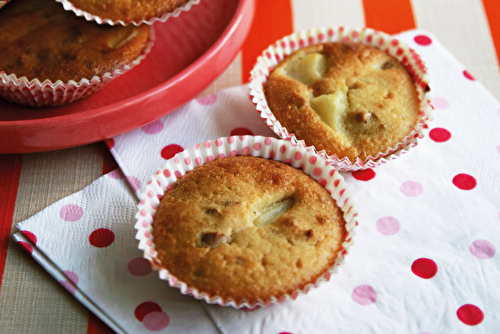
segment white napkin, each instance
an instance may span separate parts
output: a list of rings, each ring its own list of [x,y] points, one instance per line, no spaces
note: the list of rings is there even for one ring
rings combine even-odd
[[[130,272],[147,273],[149,268],[140,260],[129,261],[140,257],[133,227],[136,199],[117,176],[119,172],[100,178],[84,190],[57,203],[18,225],[19,230],[32,232],[37,238],[36,246],[21,233],[14,235],[17,240],[27,242],[33,250],[33,256],[86,305],[116,330],[127,332],[147,331],[147,327],[167,332],[278,333],[493,333],[500,322],[500,255],[497,250],[500,246],[500,132],[496,129],[500,116],[500,103],[466,72],[464,67],[440,45],[436,38],[426,31],[414,30],[398,35],[401,41],[408,44],[420,54],[428,67],[435,108],[430,134],[406,155],[374,170],[344,174],[357,205],[359,222],[355,243],[340,270],[329,282],[292,302],[247,312],[199,302],[172,289],[153,272],[143,276],[134,276]],[[249,99],[247,87],[236,87],[192,102],[152,124],[115,138],[111,151],[136,194],[155,170],[177,151],[207,140],[236,133],[274,135],[260,119]],[[94,229],[107,228],[114,234],[114,241],[107,247],[99,248],[91,245],[89,237]],[[104,232],[101,244],[109,242]],[[78,284],[67,283],[78,276]],[[138,304],[150,302],[137,309]],[[80,206],[65,207],[68,203]]]

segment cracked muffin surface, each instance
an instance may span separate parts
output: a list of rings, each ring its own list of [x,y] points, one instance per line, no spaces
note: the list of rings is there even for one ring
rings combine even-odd
[[[359,43],[332,42],[311,46],[297,51],[286,58],[273,70],[264,88],[265,95],[270,109],[278,120],[290,133],[294,133],[299,140],[304,140],[307,145],[314,145],[318,151],[325,150],[328,155],[336,154],[339,160],[347,156],[352,163],[358,158],[365,160],[369,157],[376,157],[378,153],[383,153],[403,140],[415,126],[418,120],[420,103],[414,81],[406,68],[397,59],[378,49]]]
[[[109,19],[114,21],[119,20],[126,22],[132,21],[137,22],[155,17],[160,17],[165,14],[173,12],[177,8],[186,4],[190,0],[71,0],[75,7],[89,13],[105,19]]]
[[[78,82],[83,78],[90,79],[96,76],[101,77],[106,73],[111,73],[115,70],[133,62],[145,49],[149,40],[149,26],[115,26],[99,25],[94,22],[89,22],[63,9],[62,5],[54,1],[36,0],[17,0],[9,3],[0,11],[0,71],[4,71],[7,75],[14,74],[19,78],[24,76],[29,80],[37,78],[41,81],[48,79],[55,83],[58,79],[64,82],[71,80]]]
[[[153,241],[162,267],[186,284],[210,295],[233,300],[238,303],[245,301],[252,303],[269,300],[273,296],[278,297],[295,292],[320,277],[334,262],[342,246],[346,230],[342,212],[330,195],[320,184],[303,172],[281,162],[248,156],[235,156],[209,162],[187,173],[170,188],[162,198],[153,223]]]

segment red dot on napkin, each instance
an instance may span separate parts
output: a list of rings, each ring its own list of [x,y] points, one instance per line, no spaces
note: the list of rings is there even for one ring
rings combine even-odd
[[[240,128],[236,128],[232,130],[231,129],[230,135],[233,136],[243,136],[248,135],[253,136],[253,132],[252,131],[248,129],[243,127],[238,127]]]
[[[466,174],[461,173],[463,174],[458,174],[454,177],[452,181],[454,185],[458,188],[462,190],[471,190],[475,188],[477,184],[476,180],[473,176]]]
[[[412,272],[417,276],[424,279],[429,279],[433,277],[437,274],[438,268],[437,264],[431,259],[425,258],[420,258],[416,260],[412,264],[411,268]]]
[[[428,36],[422,35],[417,35],[419,36],[415,36],[414,41],[419,45],[423,46],[427,46],[431,44],[432,44],[432,40]]]
[[[466,69],[465,71],[464,69],[463,74],[465,77],[466,78],[469,80],[474,81],[475,79]]]
[[[134,314],[137,319],[138,320],[142,322],[145,316],[150,313],[153,312],[162,312],[162,309],[157,303],[150,301],[147,302],[141,303],[141,304],[137,306],[134,312]]]
[[[166,146],[161,150],[161,156],[166,160],[170,159],[171,158],[176,154],[183,151],[184,149],[179,145],[175,144],[171,144]]]
[[[115,237],[114,233],[110,230],[105,228],[101,228],[101,229],[94,230],[90,235],[89,237],[89,241],[91,245],[95,247],[102,248],[110,246],[114,241]]]
[[[474,305],[470,304],[466,304],[462,306],[457,310],[457,318],[465,324],[470,326],[474,326],[480,324],[484,319],[484,315],[481,309],[478,307]]]
[[[451,137],[451,133],[447,130],[443,128],[435,128],[430,131],[429,136],[432,140],[439,143],[448,141]]]
[[[352,172],[352,176],[356,179],[362,181],[368,181],[372,179],[376,176],[376,173],[371,169],[367,169],[365,170],[361,170]]]
[[[30,241],[35,245],[36,245],[37,241],[37,237],[31,232],[25,230],[21,232],[23,233],[22,234]]]

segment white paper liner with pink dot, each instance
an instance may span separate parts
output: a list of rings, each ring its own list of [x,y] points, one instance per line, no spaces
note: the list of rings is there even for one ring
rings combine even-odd
[[[132,24],[136,26],[143,24],[151,25],[157,21],[161,22],[165,22],[169,19],[173,17],[177,17],[183,12],[189,11],[193,5],[199,4],[200,0],[192,0],[177,8],[171,12],[163,14],[161,17],[152,17],[146,20],[141,20],[137,22],[133,21],[113,20],[107,18],[103,18],[93,14],[89,13],[78,8],[70,1],[66,0],[55,0],[62,4],[65,10],[74,12],[78,17],[84,17],[88,21],[94,21],[99,24],[120,25],[126,26],[127,25]]]
[[[347,157],[340,159],[335,155],[328,156],[325,151],[317,152],[334,166],[342,171],[351,171],[372,168],[405,154],[412,147],[418,145],[418,140],[424,137],[424,132],[428,127],[426,123],[433,119],[431,113],[432,107],[428,86],[427,69],[420,57],[415,51],[395,38],[382,32],[367,28],[357,29],[342,27],[322,27],[295,33],[285,37],[267,48],[259,57],[251,72],[250,83],[250,97],[261,117],[276,134],[282,138],[307,147],[304,141],[298,138],[287,130],[274,116],[268,105],[263,88],[272,70],[287,56],[300,49],[315,44],[329,42],[359,42],[371,46],[376,47],[394,57],[407,67],[415,82],[420,102],[419,118],[413,130],[399,143],[385,152],[380,152],[377,156],[368,158],[364,161],[359,158],[352,163]],[[308,147],[315,150],[314,146]]]
[[[78,100],[89,96],[106,85],[108,83],[122,75],[140,63],[152,49],[154,43],[155,37],[153,26],[151,27],[149,40],[146,46],[142,52],[136,59],[120,68],[115,69],[112,73],[107,72],[100,77],[96,75],[90,79],[83,78],[77,82],[73,80],[66,82],[59,80],[53,82],[47,79],[42,82],[37,78],[30,80],[23,76],[19,78],[14,74],[8,74],[0,70],[0,96],[8,101],[25,106],[34,107],[53,107],[60,106],[72,103]]]
[[[330,279],[331,274],[336,273],[338,265],[342,264],[349,248],[353,243],[352,238],[355,234],[355,230],[357,214],[352,197],[343,178],[336,169],[314,151],[300,146],[292,142],[268,137],[254,136],[233,136],[207,141],[177,154],[158,169],[147,184],[138,205],[137,220],[135,227],[138,231],[136,237],[139,241],[139,249],[144,250],[144,257],[152,263],[153,268],[159,271],[160,278],[168,281],[169,285],[180,289],[181,293],[191,295],[208,303],[239,308],[267,307],[272,304],[296,299],[299,295],[307,294],[309,290]],[[306,285],[300,290],[279,298],[273,297],[269,300],[261,300],[254,304],[244,301],[238,304],[232,299],[225,300],[218,296],[212,296],[198,290],[194,287],[188,285],[169,273],[161,264],[157,258],[152,232],[152,223],[161,198],[168,189],[184,174],[200,165],[218,158],[223,158],[238,155],[249,155],[261,157],[283,162],[301,169],[321,184],[331,195],[343,212],[346,223],[345,227],[347,232],[341,250],[332,266],[318,279]]]

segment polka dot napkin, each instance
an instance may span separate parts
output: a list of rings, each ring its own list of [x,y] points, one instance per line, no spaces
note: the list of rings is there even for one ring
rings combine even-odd
[[[354,196],[359,214],[355,243],[338,273],[327,283],[294,301],[264,309],[242,310],[206,304],[185,296],[158,279],[137,249],[133,219],[138,193],[154,171],[177,152],[209,139],[238,134],[274,135],[262,122],[249,100],[247,87],[237,87],[194,101],[154,123],[115,138],[108,143],[125,177],[118,170],[101,178],[87,188],[51,206],[18,226],[21,232],[14,237],[76,297],[117,331],[134,333],[154,331],[193,333],[331,333],[491,333],[497,331],[500,320],[500,253],[500,131],[500,105],[432,35],[423,31],[413,30],[397,36],[420,54],[428,66],[435,111],[427,137],[405,156],[374,169],[343,174]]]

